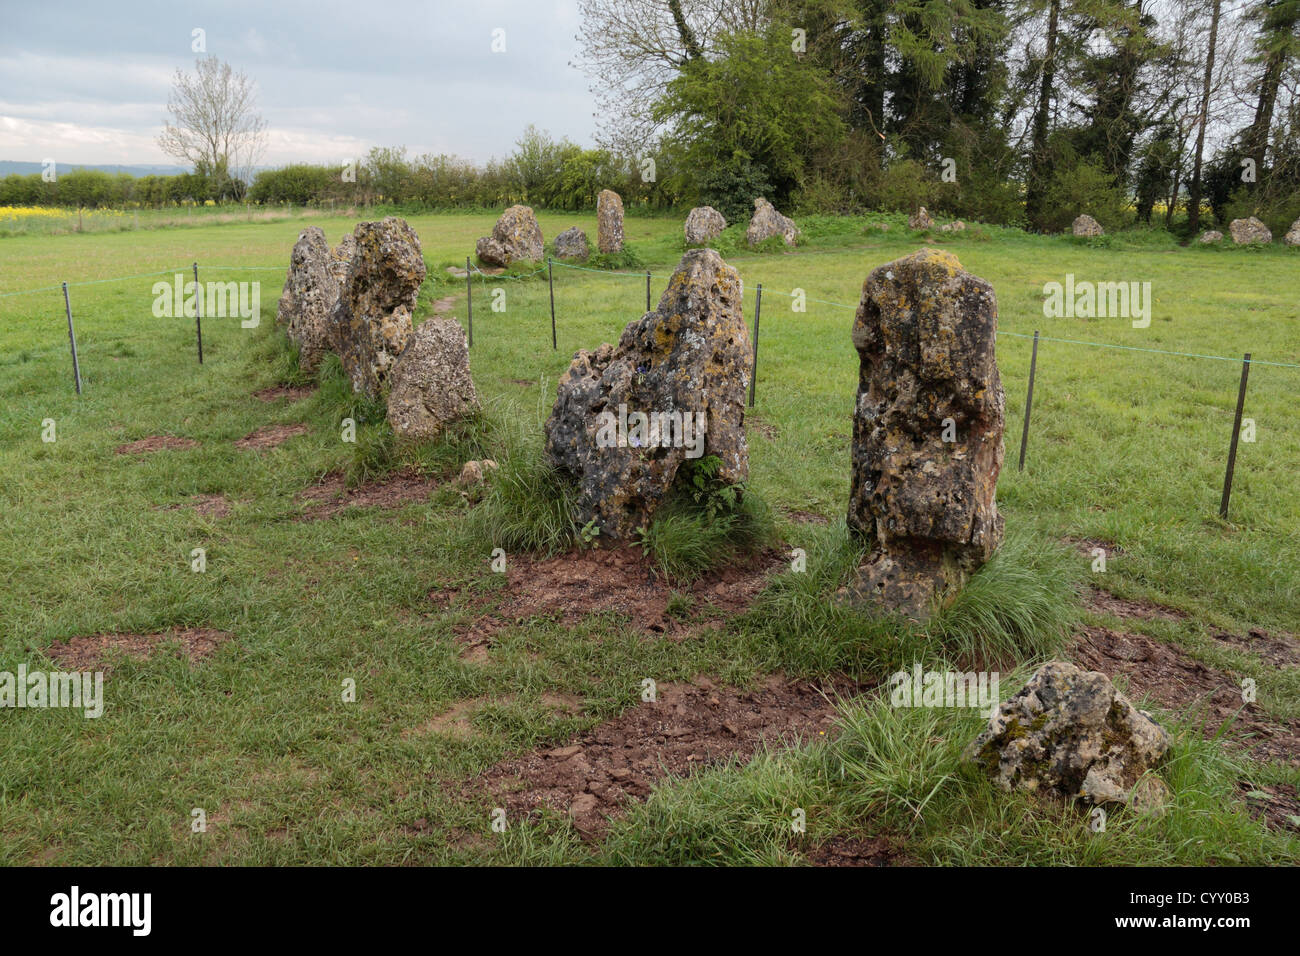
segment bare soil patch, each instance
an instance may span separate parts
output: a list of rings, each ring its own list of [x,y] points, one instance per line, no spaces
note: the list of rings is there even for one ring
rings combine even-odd
[[[121,445],[116,448],[116,453],[120,455],[136,455],[156,452],[163,450],[183,450],[199,447],[199,442],[191,439],[170,435],[159,435],[141,439]]]
[[[745,610],[763,588],[769,575],[784,563],[784,557],[774,549],[755,556],[747,563],[720,569],[676,590],[661,579],[653,562],[636,547],[624,546],[573,551],[550,558],[517,557],[507,562],[506,583],[498,608],[459,631],[457,639],[469,646],[485,643],[501,627],[536,616],[549,616],[566,623],[574,623],[593,613],[612,612],[631,618],[631,626],[643,632],[683,639],[693,624],[712,618],[733,616]],[[689,609],[679,619],[666,613],[674,593],[689,600]],[[429,597],[437,604],[444,596],[436,590]]]
[[[1238,784],[1239,797],[1246,802],[1248,811],[1253,818],[1264,821],[1271,828],[1300,833],[1300,793],[1293,785],[1281,784],[1255,787],[1243,782]]]
[[[186,628],[150,634],[126,633],[111,633],[77,637],[53,643],[45,653],[65,670],[110,672],[112,658],[119,654],[146,661],[161,647],[171,647],[178,657],[186,657],[192,665],[210,656],[224,643],[233,638],[233,634],[209,628]]]
[[[351,487],[347,487],[344,475],[340,472],[330,472],[318,483],[298,493],[297,500],[305,504],[302,520],[316,520],[332,517],[351,507],[376,507],[390,510],[414,502],[425,501],[438,486],[438,482],[409,467],[378,480]]]
[[[278,385],[254,391],[253,396],[259,400],[268,403],[282,400],[297,401],[310,396],[316,391],[316,386],[307,386],[295,387]]]
[[[1300,720],[1282,721],[1268,715],[1256,704],[1243,705],[1240,677],[1212,668],[1193,658],[1174,645],[1134,633],[1120,632],[1102,627],[1087,627],[1077,636],[1072,655],[1077,663],[1112,677],[1123,674],[1133,697],[1148,696],[1163,708],[1174,713],[1185,714],[1201,722],[1203,734],[1210,737],[1227,721],[1231,721],[1223,739],[1229,746],[1246,751],[1257,759],[1300,765]]]
[[[876,867],[912,865],[898,844],[890,836],[873,836],[865,837],[846,835],[837,835],[805,852],[804,857],[810,865],[825,867]]]
[[[443,316],[448,315],[452,310],[458,297],[454,295],[450,295],[433,302],[431,306],[431,315],[436,316]]]
[[[835,714],[834,699],[858,692],[858,685],[846,680],[817,685],[775,675],[750,691],[718,685],[705,676],[688,683],[664,683],[657,687],[657,701],[641,703],[562,746],[541,749],[501,762],[467,784],[467,793],[488,794],[506,808],[509,821],[538,817],[543,809],[569,815],[579,832],[588,838],[597,838],[630,800],[644,800],[655,782],[668,775],[681,775],[734,758],[749,760],[764,740],[772,744],[813,739],[832,730]]]
[[[1215,641],[1232,649],[1256,655],[1275,667],[1282,668],[1294,668],[1300,665],[1300,642],[1293,635],[1283,634],[1273,634],[1257,629],[1251,629],[1246,636],[1227,633],[1217,633],[1212,636]]]
[[[792,522],[803,524],[812,524],[824,526],[829,524],[829,519],[822,515],[798,509],[786,510],[785,512]]]
[[[230,502],[223,495],[215,494],[201,494],[191,496],[187,504],[176,504],[168,506],[165,510],[172,511],[191,507],[198,516],[210,518],[224,518],[229,515],[231,508]]]
[[[1123,618],[1157,619],[1171,621],[1185,620],[1188,616],[1182,611],[1150,602],[1130,600],[1116,597],[1103,590],[1093,589],[1086,595],[1085,605],[1089,611],[1099,614],[1105,614]]]
[[[307,425],[301,423],[289,425],[272,425],[262,426],[234,443],[236,448],[259,450],[276,447],[293,437],[304,434],[309,430]]]

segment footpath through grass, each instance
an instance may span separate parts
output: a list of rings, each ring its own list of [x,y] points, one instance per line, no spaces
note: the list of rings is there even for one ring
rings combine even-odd
[[[206,626],[235,636],[196,668],[164,654],[114,665],[104,718],[57,710],[6,710],[0,721],[0,863],[422,863],[491,861],[788,862],[801,858],[784,833],[791,805],[808,807],[815,839],[877,826],[899,835],[912,859],[937,862],[1280,862],[1297,848],[1232,809],[1233,786],[1243,773],[1191,735],[1167,775],[1181,801],[1161,827],[1090,841],[1078,813],[1052,817],[1024,802],[997,799],[955,770],[953,755],[976,729],[969,716],[847,707],[842,740],[667,786],[591,850],[562,824],[495,839],[484,807],[463,795],[459,783],[508,754],[551,744],[637,704],[643,678],[749,680],[775,667],[808,675],[846,667],[870,683],[895,663],[862,629],[837,632],[797,595],[783,605],[806,633],[748,618],[680,643],[649,639],[608,614],[572,626],[540,615],[503,629],[488,660],[465,660],[454,633],[500,592],[467,519],[474,504],[449,485],[463,460],[541,442],[541,426],[572,352],[613,340],[645,307],[645,278],[555,268],[558,349],[552,350],[546,273],[520,280],[475,278],[473,372],[486,412],[482,430],[414,459],[445,485],[428,501],[304,522],[298,494],[332,471],[387,466],[381,428],[329,387],[299,401],[261,402],[251,393],[277,382],[273,314],[300,221],[0,240],[0,671],[37,666],[52,643],[86,635]],[[1184,610],[1187,619],[1140,626],[1204,655],[1207,631],[1300,631],[1300,424],[1294,416],[1300,369],[1254,366],[1246,406],[1257,440],[1240,448],[1230,522],[1216,516],[1240,368],[1234,362],[1042,342],[1026,472],[1015,470],[1032,331],[1049,337],[1300,365],[1300,256],[1289,250],[1186,249],[1133,236],[1095,245],[975,228],[957,238],[933,237],[998,292],[1000,371],[1007,391],[1007,458],[998,491],[1009,529],[1041,546],[1073,538],[1111,549],[1103,576],[1081,551],[1073,575],[1121,595]],[[752,488],[772,508],[786,544],[828,554],[827,529],[788,519],[796,511],[838,520],[846,508],[856,358],[848,332],[866,273],[924,244],[894,216],[883,233],[862,220],[814,220],[795,254],[750,254],[724,236],[724,253],[745,279],[747,321],[764,286],[756,406],[748,420]],[[13,291],[168,270],[196,261],[203,280],[261,281],[262,326],[245,330],[235,318],[204,320],[204,366],[195,361],[193,319],[153,317],[153,276],[71,288],[85,394],[74,396],[61,291]],[[421,306],[455,295],[451,313],[465,322],[465,280],[447,274],[494,221],[479,214],[411,217],[431,269]],[[1043,284],[1076,280],[1152,282],[1153,320],[1044,318]],[[626,239],[658,297],[681,252],[680,221],[628,217]],[[1244,652],[1232,664],[1259,681],[1260,706],[1279,716],[1296,716],[1297,674]],[[270,451],[241,450],[233,442],[267,424],[301,424],[309,431]],[[158,434],[191,438],[198,447],[139,456],[115,454],[120,444]],[[595,237],[594,216],[541,214],[546,237],[576,223]],[[230,515],[206,518],[189,506],[194,495],[223,496]],[[357,447],[339,440],[345,410],[361,421]],[[353,221],[313,216],[335,244]],[[1296,771],[1277,765],[1250,773],[1296,786]],[[459,706],[468,716],[454,733],[436,719]],[[961,648],[920,646],[916,652],[938,662]],[[556,694],[582,700],[581,713],[555,708]],[[207,572],[191,572],[192,549],[206,548]],[[191,833],[193,809],[206,810],[208,833]],[[357,704],[341,702],[346,679],[356,681]],[[53,419],[58,441],[42,442],[45,421]]]

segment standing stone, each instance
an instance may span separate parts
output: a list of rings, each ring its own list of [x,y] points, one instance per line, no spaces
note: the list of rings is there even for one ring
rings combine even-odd
[[[1300,246],[1300,219],[1297,219],[1291,226],[1289,230],[1284,237],[1284,241],[1287,246]]]
[[[331,253],[328,268],[341,290],[353,257],[356,252],[356,241],[354,236],[350,233],[343,236],[339,244]]]
[[[1263,222],[1253,216],[1246,219],[1237,219],[1232,221],[1228,227],[1234,243],[1239,245],[1260,243],[1267,244],[1272,242],[1272,233]]]
[[[480,405],[470,373],[469,354],[464,330],[455,319],[435,317],[420,323],[392,369],[387,406],[388,421],[397,435],[418,440],[435,439],[449,424],[478,412]]]
[[[575,226],[568,229],[557,235],[553,245],[556,258],[566,259],[585,260],[589,257],[589,248],[587,236],[584,231]]]
[[[616,192],[606,189],[599,193],[597,203],[598,236],[597,243],[598,251],[603,255],[615,254],[622,251],[624,243],[624,210],[621,198]]]
[[[925,619],[934,600],[952,595],[1001,543],[1004,522],[995,505],[995,487],[1003,460],[1004,396],[995,360],[996,300],[991,284],[964,271],[956,257],[945,251],[925,249],[875,269],[865,281],[852,335],[861,362],[855,414],[848,524],[871,548],[845,594],[850,600]]]
[[[920,206],[915,214],[909,216],[908,223],[909,229],[920,231],[930,229],[934,226],[934,221],[924,206]]]
[[[1203,244],[1210,244],[1222,241],[1224,237],[1221,231],[1214,230],[1208,230],[1199,237],[1199,242]]]
[[[292,250],[290,266],[277,311],[277,323],[285,326],[289,337],[299,348],[299,367],[303,372],[314,373],[330,347],[330,317],[339,296],[339,284],[332,268],[331,252],[323,230],[311,225],[302,231]]]
[[[544,256],[544,245],[542,233],[533,210],[529,206],[515,205],[508,208],[495,224],[491,235],[478,239],[475,252],[481,261],[491,265],[505,267],[516,261],[541,261]]]
[[[1018,790],[1093,804],[1130,804],[1141,809],[1156,809],[1164,802],[1168,789],[1157,776],[1143,776],[1158,764],[1170,746],[1170,735],[1145,712],[1137,709],[1101,672],[1085,672],[1069,662],[1052,661],[1039,668],[1020,692],[998,706],[984,731],[967,747],[962,759],[983,769],[1003,792]]]
[[[709,241],[719,235],[726,228],[727,224],[725,217],[717,210],[710,206],[692,208],[684,224],[685,242],[689,245],[700,245]]]
[[[717,477],[730,484],[744,481],[748,474],[748,453],[744,430],[745,397],[752,369],[752,357],[742,311],[743,288],[739,274],[713,250],[699,249],[685,253],[655,309],[627,326],[617,346],[602,344],[595,352],[579,351],[558,384],[556,404],[545,426],[546,454],[562,479],[576,488],[578,523],[596,522],[604,538],[628,539],[649,522],[674,485],[680,468],[690,460],[715,455],[722,461]]]
[[[335,346],[354,391],[375,399],[380,398],[393,365],[405,346],[412,330],[411,314],[427,270],[418,237],[404,219],[389,216],[381,222],[359,222],[353,232],[355,251],[350,261],[331,320],[331,331]]]
[[[1079,237],[1098,237],[1103,235],[1104,231],[1101,225],[1092,217],[1086,214],[1081,214],[1072,222],[1072,231],[1074,236]]]
[[[746,237],[747,243],[752,247],[773,236],[781,236],[786,246],[793,246],[800,232],[792,220],[780,214],[765,198],[759,197],[754,200],[755,211],[747,228]]]

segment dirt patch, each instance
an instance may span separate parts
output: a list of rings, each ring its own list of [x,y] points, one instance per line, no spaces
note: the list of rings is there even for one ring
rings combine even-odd
[[[912,865],[895,841],[885,836],[860,837],[845,835],[838,835],[802,854],[809,865],[825,867],[879,867],[905,865]]]
[[[306,424],[294,424],[292,425],[267,425],[257,429],[234,443],[236,448],[259,450],[276,447],[293,437],[304,434],[309,430]]]
[[[139,660],[147,660],[161,647],[171,646],[178,657],[186,657],[192,665],[212,655],[220,646],[233,637],[230,633],[208,628],[187,628],[151,634],[111,633],[78,637],[52,643],[45,653],[64,670],[110,672],[112,658],[120,653]]]
[[[1257,704],[1243,705],[1241,678],[1198,662],[1176,646],[1138,634],[1113,631],[1103,627],[1089,627],[1077,636],[1072,655],[1077,663],[1112,677],[1125,675],[1131,697],[1147,696],[1171,713],[1184,714],[1200,722],[1204,735],[1213,736],[1226,721],[1231,721],[1223,739],[1230,747],[1246,751],[1257,759],[1300,765],[1300,720],[1283,721],[1269,716]]]
[[[279,385],[254,391],[253,396],[259,400],[268,403],[286,399],[292,401],[297,401],[310,396],[316,391],[316,386],[308,386],[294,387]]]
[[[1215,641],[1231,649],[1257,655],[1267,663],[1279,668],[1294,668],[1300,665],[1300,643],[1294,636],[1285,634],[1271,635],[1267,632],[1257,629],[1251,629],[1245,636],[1226,633],[1217,633],[1212,636]]]
[[[209,518],[226,518],[230,513],[231,507],[229,501],[223,495],[211,494],[200,494],[191,497],[187,504],[176,504],[169,506],[164,510],[173,511],[188,507],[193,509],[198,516]]]
[[[524,387],[530,387],[539,383],[534,380],[518,378],[508,379],[509,383]]]
[[[456,302],[457,298],[454,294],[434,301],[431,306],[431,315],[436,316],[444,316],[450,314]]]
[[[191,439],[170,435],[160,435],[141,439],[121,445],[116,448],[116,453],[120,455],[134,455],[151,453],[163,450],[185,450],[199,447],[199,442]]]
[[[1253,818],[1264,821],[1271,828],[1300,833],[1300,793],[1294,786],[1283,784],[1256,787],[1241,781],[1238,785],[1239,796],[1246,804],[1248,811]]]
[[[501,601],[495,612],[481,617],[458,632],[458,639],[468,646],[481,644],[504,626],[536,616],[548,616],[569,624],[595,613],[612,612],[631,618],[631,626],[643,632],[682,638],[699,620],[732,616],[745,610],[766,584],[768,576],[786,563],[783,555],[774,549],[756,556],[746,564],[725,567],[676,589],[662,580],[653,562],[633,546],[572,551],[546,560],[521,555],[508,561]],[[436,604],[443,599],[437,590],[429,595]],[[677,615],[667,613],[673,601]]]
[[[776,441],[779,437],[779,429],[774,425],[754,419],[752,415],[745,422],[746,428],[754,430],[765,438],[771,441]]]
[[[1085,606],[1090,612],[1124,618],[1136,618],[1175,621],[1185,620],[1187,616],[1184,612],[1150,602],[1130,600],[1116,597],[1103,590],[1091,589],[1085,599]]]
[[[752,690],[744,691],[701,677],[690,683],[660,683],[656,702],[643,702],[562,746],[543,749],[499,763],[468,784],[466,792],[482,799],[485,794],[505,808],[510,822],[538,816],[543,809],[568,814],[584,837],[598,837],[629,800],[644,800],[655,782],[667,775],[683,775],[733,758],[749,760],[764,740],[772,744],[813,739],[832,730],[835,716],[834,699],[859,691],[858,685],[842,680],[822,687],[774,676]]]
[[[341,472],[331,472],[317,484],[302,491],[295,497],[305,505],[302,520],[317,520],[334,516],[351,507],[375,507],[387,509],[397,508],[409,503],[425,501],[438,486],[436,481],[408,468],[378,480],[347,488],[344,476]]]

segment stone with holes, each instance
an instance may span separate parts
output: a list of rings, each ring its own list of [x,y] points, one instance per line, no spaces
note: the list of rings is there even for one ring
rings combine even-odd
[[[620,195],[612,190],[605,189],[600,192],[597,199],[597,222],[598,226],[597,245],[598,251],[603,255],[615,254],[622,251],[624,244],[624,208]]]
[[[710,206],[692,208],[684,224],[684,232],[685,240],[688,245],[701,245],[720,235],[727,225],[725,217],[717,210]]]
[[[476,245],[476,254],[481,261],[493,266],[505,267],[516,261],[541,261],[544,256],[543,235],[533,210],[527,206],[518,204],[507,208],[495,224],[491,235],[479,239]]]
[[[1170,734],[1146,712],[1137,709],[1103,673],[1082,670],[1069,662],[1052,661],[1039,668],[1019,692],[998,706],[986,727],[965,750],[962,759],[983,769],[1003,792],[1016,790],[1080,801],[1094,805],[1116,804],[1151,810],[1160,808],[1168,794],[1167,786],[1150,771],[1158,765],[1170,746]]]
[[[303,372],[314,373],[325,355],[330,351],[330,317],[339,296],[339,284],[332,267],[332,255],[324,233],[319,227],[311,226],[302,231],[292,250],[289,270],[277,310],[277,322],[285,327],[289,338],[299,347],[299,367]]]
[[[964,271],[955,256],[941,250],[925,249],[875,269],[866,279],[851,336],[861,359],[852,444],[852,468],[848,525],[869,547],[867,556],[843,595],[851,601],[924,620],[937,600],[950,598],[993,553],[1002,540],[1004,523],[996,507],[995,489],[1003,458],[1004,396],[995,360],[996,300],[991,284]]]
[[[584,231],[575,226],[568,229],[558,234],[554,241],[554,250],[556,258],[572,260],[586,260],[589,256],[589,246],[587,237]]]
[[[1272,242],[1272,233],[1263,222],[1253,216],[1245,219],[1234,219],[1229,226],[1229,231],[1234,243],[1239,245],[1250,244],[1267,244]]]
[[[448,425],[471,416],[479,410],[480,405],[470,371],[469,354],[464,330],[455,319],[435,317],[426,320],[418,326],[393,368],[387,402],[388,421],[398,436],[419,440],[433,439],[440,435]]]
[[[715,455],[720,460],[716,480],[733,485],[748,478],[748,453],[744,430],[745,399],[752,369],[751,351],[742,312],[743,289],[739,274],[710,249],[696,249],[684,254],[655,310],[626,326],[617,346],[605,344],[593,352],[580,350],[558,384],[555,406],[545,426],[545,453],[563,480],[575,489],[579,523],[595,522],[604,538],[628,539],[649,522],[674,487],[680,469],[689,461]]]
[[[331,316],[331,337],[354,391],[375,399],[381,398],[392,369],[412,333],[412,311],[427,270],[418,236],[404,219],[388,216],[381,222],[359,222],[352,233],[355,248],[347,266],[337,302]]]
[[[1072,222],[1072,232],[1075,237],[1098,237],[1103,235],[1104,231],[1101,225],[1092,217],[1086,214],[1081,214]]]
[[[933,228],[934,222],[926,207],[920,206],[916,212],[909,217],[908,222],[909,228],[913,230],[925,230]]]
[[[775,207],[763,197],[754,199],[755,210],[746,231],[746,241],[751,247],[775,236],[780,236],[786,246],[794,246],[800,232],[793,221],[776,211]]]

